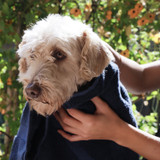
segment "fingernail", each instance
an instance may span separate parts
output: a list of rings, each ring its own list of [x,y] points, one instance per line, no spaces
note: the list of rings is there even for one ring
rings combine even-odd
[[[90,100],[93,101],[98,97],[94,97]]]
[[[67,111],[70,115],[71,112],[71,109],[67,109]]]

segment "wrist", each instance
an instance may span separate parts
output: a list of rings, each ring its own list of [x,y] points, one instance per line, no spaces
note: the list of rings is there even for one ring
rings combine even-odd
[[[119,124],[117,131],[113,137],[113,141],[118,144],[122,146],[126,146],[126,135],[130,134],[129,133],[129,124],[123,121]]]
[[[120,145],[124,145],[125,143],[126,134],[127,130],[128,124],[120,119],[119,118],[118,122],[115,122],[113,123],[111,128],[109,129],[106,127],[103,131],[101,135],[102,136],[101,139],[104,139],[113,141],[118,144]]]

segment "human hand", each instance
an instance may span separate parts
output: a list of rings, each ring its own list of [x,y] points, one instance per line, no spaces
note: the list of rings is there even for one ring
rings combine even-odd
[[[122,127],[125,122],[120,119],[112,110],[108,105],[106,102],[102,101],[99,97],[96,97],[92,99],[92,102],[96,105],[96,110],[93,115],[85,113],[76,109],[69,109],[66,111],[62,108],[57,112],[55,113],[55,117],[59,122],[64,130],[58,130],[59,133],[65,138],[71,141],[89,140],[94,139],[101,139],[117,141],[122,129]],[[63,131],[66,131],[73,134],[74,135],[71,135]]]
[[[143,156],[147,158],[147,159],[158,160],[160,159],[159,153],[160,151],[160,138],[154,136],[142,131],[139,129],[125,122],[118,117],[112,110],[108,105],[106,102],[102,101],[99,97],[96,97],[92,99],[92,101],[96,107],[96,111],[94,115],[84,113],[76,109],[68,109],[66,112],[65,110],[61,108],[55,115],[56,119],[57,119],[65,131],[62,131],[64,130],[58,130],[59,133],[65,138],[71,141],[89,140],[100,139],[107,140],[111,140],[134,151]],[[72,133],[73,135],[66,133],[65,130],[66,131]]]

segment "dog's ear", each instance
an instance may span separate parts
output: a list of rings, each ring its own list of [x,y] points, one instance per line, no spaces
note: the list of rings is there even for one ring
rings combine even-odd
[[[22,41],[18,46],[19,48],[23,46],[23,45],[27,43],[24,41]]]
[[[22,55],[19,53],[20,48],[27,43],[24,41],[23,41],[19,44],[18,48],[19,48],[17,52],[17,54],[18,54],[20,58],[18,62],[19,68],[18,69],[20,73],[25,73],[26,72],[28,67],[27,64],[26,58],[20,56]]]
[[[28,66],[27,65],[26,58],[20,58],[18,62],[19,66],[18,70],[20,71],[18,72],[25,73],[27,70]]]
[[[104,68],[108,65],[113,57],[112,54],[108,48],[106,47],[105,42],[104,42],[94,33],[89,34],[91,33],[84,32],[82,37],[82,41],[81,45],[83,43],[82,47],[81,56],[80,72],[81,76],[84,80],[89,81],[93,78],[99,76],[102,72]]]

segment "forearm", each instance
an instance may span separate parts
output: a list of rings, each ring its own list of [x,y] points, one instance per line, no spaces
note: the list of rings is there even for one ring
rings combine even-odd
[[[110,49],[112,52],[115,58],[115,62],[118,66],[120,71],[120,79],[125,86],[129,92],[136,94],[140,94],[143,93],[143,88],[141,87],[143,87],[142,83],[143,73],[143,67],[134,61],[131,60],[123,56],[122,56],[117,52],[111,48]]]
[[[129,92],[133,93],[134,94],[141,94],[145,92],[146,90],[146,89],[143,84],[143,77],[144,79],[143,74],[144,68],[142,66],[135,62],[125,57],[121,56],[120,57],[120,61],[121,62],[117,63],[119,67],[120,73],[120,79]]]
[[[156,61],[145,65],[141,65],[134,61],[122,56],[112,48],[108,45],[108,47],[114,56],[115,58],[115,62],[118,66],[120,70],[120,78],[122,82],[125,86],[129,92],[136,94],[140,94],[148,91],[152,91],[157,89],[160,88],[160,79],[158,75],[160,75],[160,61]]]
[[[138,129],[126,123],[125,123],[123,127],[124,128],[119,130],[121,130],[119,136],[116,141],[119,144],[128,148],[129,148],[137,153],[141,155],[149,160],[159,160],[160,158],[160,138],[157,137],[149,134]]]
[[[121,63],[119,64],[120,70],[120,77],[122,82],[130,93],[139,94],[144,93],[150,91],[156,90],[156,89],[160,88],[160,77],[159,79],[160,71],[160,61],[155,61],[144,65],[140,65],[137,63],[129,59],[122,56],[121,57]]]

